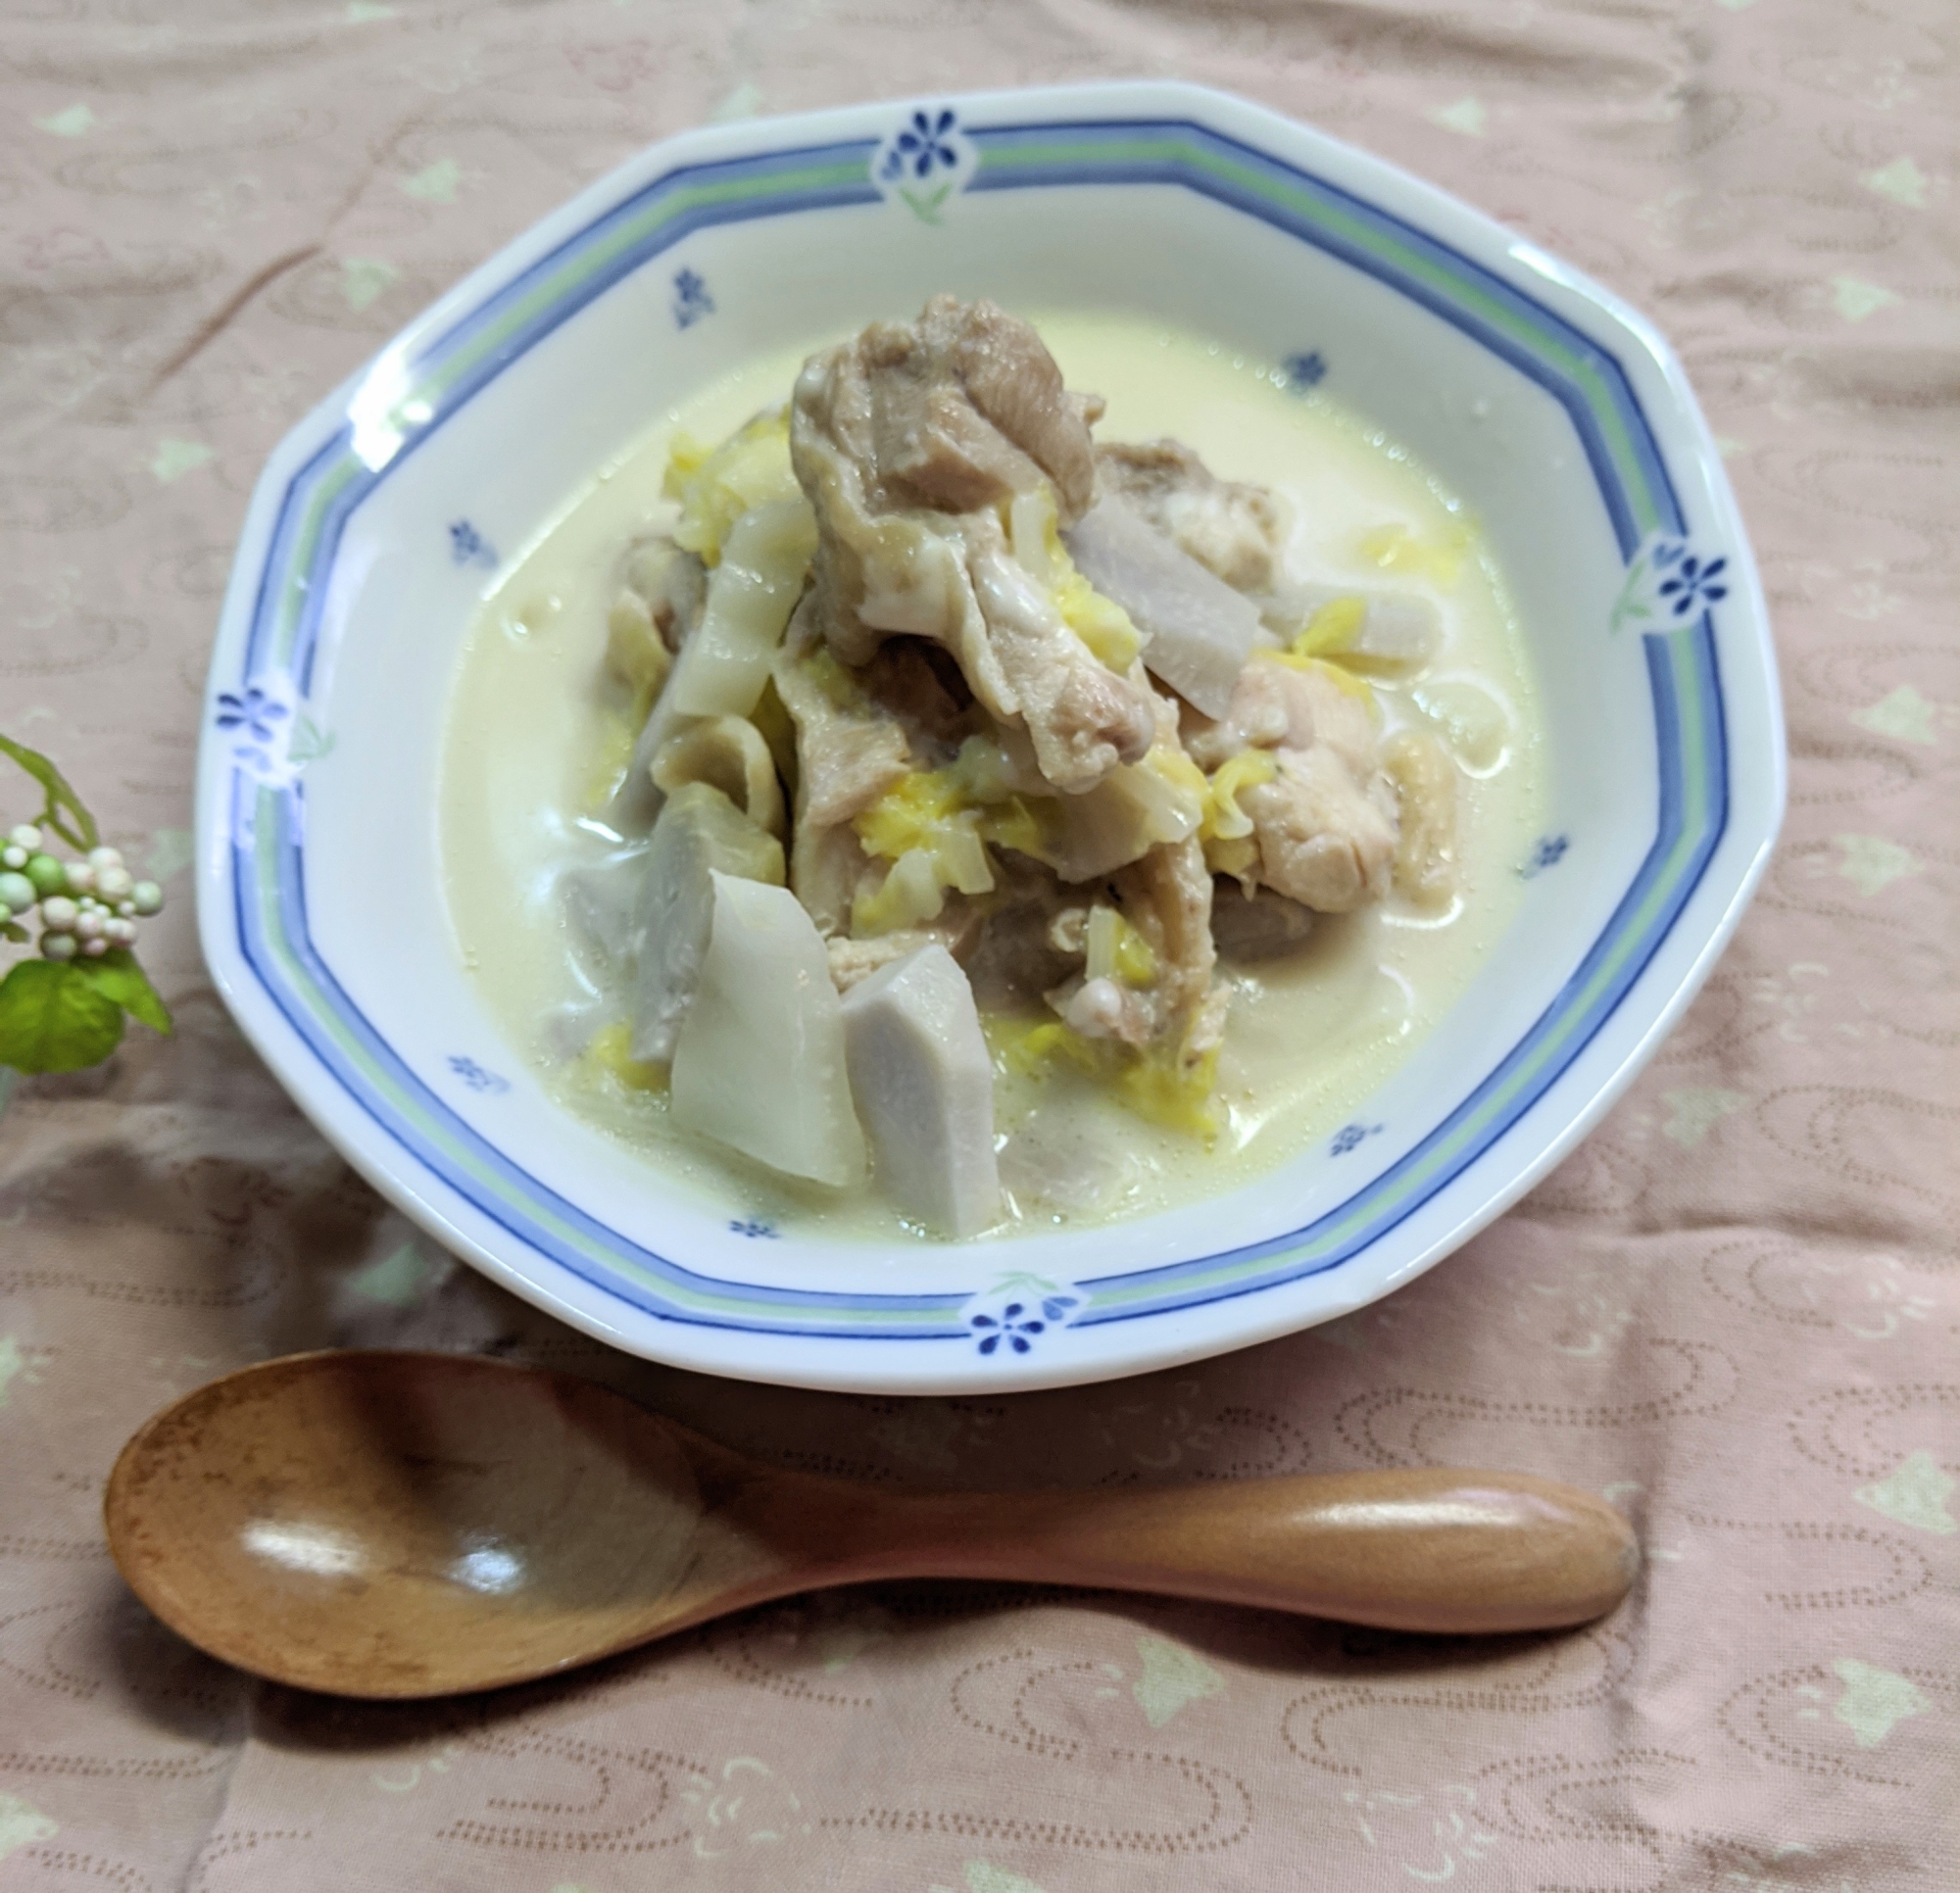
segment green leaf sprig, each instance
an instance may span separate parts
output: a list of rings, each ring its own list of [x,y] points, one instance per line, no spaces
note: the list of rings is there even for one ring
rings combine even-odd
[[[99,829],[93,817],[56,766],[43,754],[0,734],[0,754],[6,754],[42,787],[45,801],[33,824],[51,831],[76,852],[92,851],[100,843]]]
[[[33,914],[39,922],[38,957],[22,958],[0,980],[0,1065],[24,1073],[68,1072],[100,1063],[121,1044],[128,1017],[164,1034],[172,1030],[172,1016],[130,950],[138,920],[160,911],[164,896],[155,882],[135,880],[115,849],[102,846],[97,822],[59,769],[43,754],[0,734],[0,750],[40,787],[44,801],[35,821],[18,825],[0,839],[0,939],[24,946],[33,939],[22,920]],[[86,858],[65,864],[45,848],[50,835]]]

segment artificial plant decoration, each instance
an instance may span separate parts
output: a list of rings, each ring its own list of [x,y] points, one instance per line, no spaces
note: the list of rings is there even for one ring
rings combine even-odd
[[[130,1016],[162,1033],[171,1031],[171,1016],[131,951],[141,920],[160,911],[164,897],[156,882],[134,879],[117,849],[102,846],[97,823],[62,774],[46,756],[0,734],[0,753],[17,764],[39,788],[43,802],[35,819],[14,826],[0,838],[0,940],[27,950],[0,980],[0,1067],[30,1074],[76,1070],[97,1064],[116,1050]],[[64,861],[57,847],[78,857]]]

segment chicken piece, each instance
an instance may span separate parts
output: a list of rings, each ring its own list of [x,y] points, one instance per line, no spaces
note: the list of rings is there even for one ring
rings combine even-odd
[[[1265,487],[1218,480],[1191,449],[1172,439],[1144,443],[1103,443],[1095,450],[1102,492],[1118,496],[1159,532],[1234,589],[1252,596],[1271,592],[1279,575],[1279,553],[1283,522],[1279,503]]]
[[[1212,883],[1200,843],[1195,839],[1157,847],[1113,877],[1112,886],[1122,916],[1142,938],[1153,963],[1150,981],[1136,985],[1106,974],[1089,978],[1049,995],[1064,1022],[1085,1037],[1115,1039],[1138,1048],[1159,1043],[1176,1047],[1181,1063],[1192,1063],[1215,1046],[1221,1037],[1228,995],[1211,987],[1216,955],[1210,928]]]
[[[1063,793],[1082,793],[1105,779],[1117,766],[1140,761],[1151,746],[1155,719],[1146,682],[1118,674],[1097,658],[1062,619],[1051,596],[1013,559],[998,518],[987,512],[967,521],[968,567],[993,653],[1011,695],[1011,706],[999,713],[1020,716],[1030,736],[1042,775]]]
[[[1387,893],[1397,841],[1396,793],[1383,770],[1371,709],[1365,697],[1325,664],[1297,665],[1256,655],[1241,674],[1227,715],[1215,723],[1186,710],[1181,728],[1185,748],[1200,766],[1211,771],[1250,747],[1272,752],[1277,770],[1274,780],[1239,789],[1237,803],[1252,824],[1257,856],[1252,878],[1272,890],[1318,911],[1346,912]]]
[[[1252,823],[1257,854],[1256,878],[1262,885],[1316,911],[1342,914],[1384,897],[1389,891],[1397,836],[1394,791],[1379,770],[1358,776],[1336,748],[1323,742],[1306,751],[1283,749],[1276,752],[1277,774],[1272,781],[1241,790],[1239,803]]]
[[[996,720],[1025,724],[1048,781],[1064,792],[1085,789],[1149,748],[1152,716],[1133,683],[1104,666],[1064,622],[1052,597],[1012,558],[997,502],[1050,481],[1062,518],[1071,524],[1092,494],[1093,463],[1086,424],[1034,332],[992,307],[935,298],[915,325],[874,324],[853,341],[811,359],[799,377],[792,409],[791,449],[797,475],[816,511],[820,538],[813,568],[817,617],[833,653],[846,665],[864,665],[887,636],[898,632],[929,639],[950,651],[970,692]]]
[[[824,829],[849,821],[918,765],[901,723],[805,644],[798,647],[795,631],[775,669],[776,689],[797,729],[799,777],[797,825]]]
[[[1053,482],[1065,518],[1073,519],[1089,505],[1096,470],[1087,424],[1063,388],[1059,369],[1033,329],[985,299],[967,306],[945,293],[928,300],[916,324],[873,323],[851,345],[867,382],[872,461],[882,482],[906,490],[911,502],[949,512],[968,512],[1033,487],[1044,474]]]
[[[1415,904],[1434,908],[1446,905],[1455,894],[1459,775],[1452,757],[1439,739],[1423,731],[1402,731],[1385,746],[1383,767],[1396,794],[1399,832],[1394,862],[1394,880],[1396,892]]]
[[[848,931],[852,900],[870,864],[850,824],[853,818],[917,766],[901,722],[871,699],[824,649],[811,598],[807,597],[792,618],[773,674],[777,694],[796,727],[798,783],[789,883],[826,935]]]
[[[1320,745],[1330,746],[1356,776],[1366,780],[1380,769],[1374,715],[1365,687],[1327,664],[1312,663],[1302,668],[1272,655],[1256,655],[1240,675],[1226,718],[1214,724],[1186,710],[1180,720],[1180,737],[1189,755],[1208,771],[1249,747],[1302,751]]]
[[[1214,720],[1187,706],[1180,716],[1180,736],[1188,754],[1203,769],[1211,772],[1248,748],[1305,750],[1316,740],[1315,706],[1325,703],[1332,687],[1316,675],[1268,658],[1256,657],[1242,668],[1223,716]]]
[[[853,1098],[872,1149],[878,1182],[901,1209],[953,1238],[969,1238],[996,1220],[1000,1213],[1000,1185],[995,1151],[992,1062],[968,980],[943,946],[929,944],[858,983],[843,1002],[846,1049]]]
[[[1151,688],[1146,678],[1134,679],[1149,698],[1153,715],[1153,743],[1143,763],[1121,766],[1085,793],[1059,798],[1050,796],[1039,804],[1044,829],[1043,844],[1035,852],[1067,884],[1097,882],[1143,856],[1155,845],[1180,842],[1198,831],[1203,817],[1202,783],[1186,765],[1179,739],[1179,711],[1175,700]]]
[[[931,920],[865,938],[838,934],[825,939],[832,980],[841,993],[849,993],[858,983],[897,960],[927,946],[943,946],[962,963],[972,954],[990,918],[982,904],[948,890],[941,912]]]
[[[865,979],[927,946],[941,944],[934,935],[922,929],[906,929],[862,941],[842,935],[828,938],[826,944],[831,980],[841,994],[848,995]]]
[[[925,766],[940,767],[952,762],[964,739],[975,732],[974,698],[945,648],[917,638],[888,638],[858,674],[866,695],[900,722],[913,753],[925,758]]]
[[[777,694],[796,728],[796,813],[790,844],[790,886],[826,936],[851,930],[851,904],[873,866],[850,822],[917,766],[902,722],[877,704],[825,649],[811,595],[806,597],[792,617],[773,670]]]
[[[1286,687],[1290,717],[1298,715],[1298,705],[1305,705],[1311,718],[1313,745],[1331,749],[1358,780],[1370,781],[1381,767],[1374,707],[1366,686],[1347,678],[1334,666],[1316,664],[1303,670],[1270,659],[1257,660],[1259,667],[1280,669],[1298,681]],[[1281,747],[1299,747],[1291,741]]]

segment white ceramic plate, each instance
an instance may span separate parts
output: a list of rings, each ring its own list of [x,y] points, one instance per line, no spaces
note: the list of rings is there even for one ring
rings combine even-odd
[[[379,1189],[442,1241],[521,1296],[623,1349],[707,1372],[885,1393],[1027,1388],[1151,1370],[1294,1331],[1377,1299],[1466,1240],[1568,1152],[1648,1057],[1723,947],[1765,863],[1784,803],[1784,746],[1765,605],[1730,489],[1679,364],[1642,317],[1551,257],[1381,162],[1230,96],[1139,82],[901,103],[702,130],[652,148],[520,238],[443,299],[282,442],[255,491],[216,644],[199,774],[198,869],[203,944],[217,982],[249,1036],[311,1118]],[[1148,313],[1286,365],[1403,440],[1476,508],[1513,585],[1548,710],[1551,823],[1528,859],[1521,916],[1465,997],[1344,1132],[1254,1184],[1188,1208],[1104,1228],[955,1245],[817,1241],[716,1209],[554,1103],[504,1041],[461,967],[442,905],[434,821],[439,731],[466,625],[500,551],[519,549],[579,484],[686,393],[755,354],[911,309],[940,288],[1031,308],[1093,306]]]

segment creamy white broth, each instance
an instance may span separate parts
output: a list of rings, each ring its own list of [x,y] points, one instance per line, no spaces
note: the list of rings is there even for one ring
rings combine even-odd
[[[1403,450],[1318,393],[1294,393],[1273,365],[1132,317],[1028,313],[1072,386],[1106,398],[1099,440],[1182,439],[1223,478],[1264,483],[1286,500],[1293,522],[1286,562],[1299,580],[1423,592],[1439,606],[1446,638],[1436,661],[1413,687],[1375,686],[1389,725],[1420,718],[1448,739],[1463,768],[1457,899],[1440,914],[1390,903],[1319,923],[1301,953],[1220,975],[1234,993],[1217,1084],[1223,1129],[1210,1147],[1142,1121],[1078,1074],[999,1080],[996,1116],[1010,1214],[994,1235],[1143,1214],[1223,1190],[1323,1140],[1344,1124],[1453,1003],[1512,920],[1522,889],[1515,871],[1539,829],[1544,775],[1539,700],[1507,592],[1469,510]],[[817,336],[806,347],[754,362],[658,418],[640,442],[576,495],[486,595],[460,665],[445,742],[439,816],[448,900],[459,951],[511,1043],[567,1107],[731,1211],[812,1234],[892,1236],[910,1227],[867,1186],[844,1194],[785,1178],[670,1124],[664,1094],[625,1087],[578,1050],[605,994],[575,953],[561,882],[565,871],[616,857],[621,846],[598,818],[627,740],[601,683],[607,618],[625,543],[672,518],[659,492],[673,432],[719,440],[759,409],[784,400],[805,355],[836,338]]]

